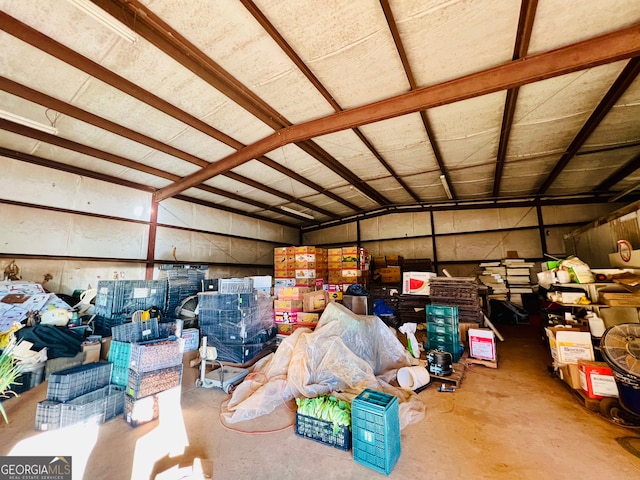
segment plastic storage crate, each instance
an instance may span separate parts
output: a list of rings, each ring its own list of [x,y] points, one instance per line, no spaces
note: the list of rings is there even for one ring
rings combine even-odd
[[[277,328],[274,324],[266,328],[263,324],[259,323],[244,325],[240,325],[224,323],[219,325],[201,325],[200,328],[203,336],[206,336],[218,342],[230,344],[238,344],[257,343],[264,342],[274,337],[277,332]]]
[[[366,389],[352,401],[352,440],[353,456],[355,461],[384,474],[389,474],[397,462],[401,453],[400,434],[399,404],[397,397],[371,389]]]
[[[157,318],[150,318],[152,319],[136,322],[128,322],[111,328],[112,340],[123,342],[138,342],[159,339],[159,327]]]
[[[60,428],[61,412],[61,404],[63,403],[49,400],[39,401],[36,408],[35,429],[43,431],[54,430]]]
[[[241,308],[253,307],[258,305],[258,295],[254,292],[247,293],[224,293],[214,292],[198,293],[198,301],[199,309],[230,310]]]
[[[231,278],[225,279],[221,278],[218,282],[218,291],[221,293],[253,293],[253,279],[249,277],[243,278]]]
[[[123,412],[124,404],[124,387],[113,385],[108,385],[61,404],[61,411],[60,426],[64,427],[91,420],[97,423],[102,423],[115,417]]]
[[[117,385],[126,386],[128,381],[129,368],[131,352],[131,343],[122,342],[111,340],[108,356],[109,362],[113,363],[111,378],[111,383]]]
[[[231,309],[226,310],[220,309],[199,308],[198,319],[199,326],[206,325],[216,325],[225,323],[241,325],[249,325],[255,323],[260,324],[260,317],[257,305],[252,307]]]
[[[111,379],[112,363],[106,362],[93,362],[53,373],[49,376],[47,388],[47,400],[51,400],[65,402],[89,392],[105,386],[109,384]]]
[[[125,394],[124,417],[125,421],[134,428],[152,421],[159,417],[162,409],[163,414],[172,415],[172,416],[181,415],[180,405],[181,387],[176,387],[137,400]]]
[[[171,367],[181,364],[184,348],[184,340],[176,338],[167,338],[147,342],[133,343],[131,346],[131,354],[129,368],[134,371],[139,373]]]
[[[333,431],[333,423],[297,413],[296,413],[296,420],[295,431],[296,435],[310,439],[346,451],[350,450],[351,446],[351,433],[348,426],[341,426],[340,431],[335,435]]]
[[[164,310],[166,305],[166,301],[168,285],[166,280],[99,280],[97,287],[97,294],[95,298],[95,311],[96,315],[107,318],[123,315],[129,316],[138,310],[148,310],[154,307]]]
[[[141,373],[130,371],[126,391],[127,395],[136,400],[181,385],[183,365],[177,366]]]
[[[207,338],[207,345],[215,347],[218,355],[217,358],[219,361],[238,364],[243,364],[255,358],[263,352],[276,346],[276,339],[274,338],[266,342],[260,343],[250,343],[237,345],[235,344],[227,344]]]

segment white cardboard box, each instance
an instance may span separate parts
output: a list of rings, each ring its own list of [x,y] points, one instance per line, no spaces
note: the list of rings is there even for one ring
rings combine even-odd
[[[403,294],[425,295],[429,295],[429,283],[430,279],[436,277],[438,274],[431,272],[403,272]]]
[[[577,364],[579,360],[594,360],[594,352],[590,332],[578,331],[574,329],[569,329],[553,327],[545,329],[549,339],[550,349],[552,357],[557,363],[564,364]]]
[[[493,331],[489,329],[477,329],[471,328],[468,330],[469,344],[469,355],[474,358],[492,361],[496,361],[496,353],[495,336]]]

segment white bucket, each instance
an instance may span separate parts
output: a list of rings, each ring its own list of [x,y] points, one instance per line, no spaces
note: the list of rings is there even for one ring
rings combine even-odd
[[[404,367],[399,369],[397,373],[397,379],[401,388],[412,390],[415,390],[429,383],[430,379],[429,373],[425,367],[421,366],[413,366],[411,367]]]

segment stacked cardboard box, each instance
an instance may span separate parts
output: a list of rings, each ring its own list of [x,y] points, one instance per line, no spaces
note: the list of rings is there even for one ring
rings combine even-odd
[[[404,258],[398,255],[387,255],[385,256],[375,256],[373,259],[374,266],[373,277],[373,282],[378,283],[388,284],[395,283],[402,283],[402,273]]]
[[[327,281],[327,249],[313,246],[301,246],[295,248],[294,260],[295,270],[295,281],[297,286],[305,286],[321,288]]]
[[[519,258],[509,258],[503,260],[503,264],[506,268],[506,280],[509,291],[509,301],[519,307],[523,307],[522,295],[533,293],[535,286],[532,281],[532,270],[535,265],[533,262],[527,262],[523,259]]]
[[[369,282],[368,276],[369,270],[369,256],[367,250],[363,248],[355,246],[346,246],[344,247],[330,248],[327,250],[328,268],[328,284],[325,288],[333,300],[341,300],[343,294],[350,285],[356,284],[367,285]]]

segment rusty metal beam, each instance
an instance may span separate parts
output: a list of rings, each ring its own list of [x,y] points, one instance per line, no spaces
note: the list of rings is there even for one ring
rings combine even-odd
[[[327,101],[337,113],[344,110],[326,88],[314,74],[268,19],[255,4],[252,0],[240,0],[243,5],[270,36],[287,55],[296,66]],[[384,159],[362,132],[357,128],[352,129],[366,147],[400,185],[413,197],[416,202],[420,202],[420,199]]]
[[[100,159],[151,175],[166,179],[173,182],[177,182],[181,180],[180,176],[137,162],[127,159],[123,157],[75,142],[58,136],[49,134],[2,119],[0,119],[0,130],[4,130],[66,149],[96,158]],[[251,205],[261,209],[270,211],[299,220],[300,217],[281,210],[280,208],[252,200],[239,195],[206,185],[201,184],[195,186],[195,188],[220,196]]]
[[[190,163],[203,167],[210,165],[207,161],[171,146],[122,126],[74,106],[34,90],[4,77],[0,76],[0,89],[12,94],[54,110],[68,116],[85,122],[110,132],[121,136]],[[314,210],[335,219],[335,214],[307,203],[294,197],[232,172],[228,172],[222,175],[263,191]]]
[[[494,175],[494,180],[493,197],[496,198],[500,196],[500,191],[502,176],[506,159],[506,154],[516,106],[519,90],[519,86],[508,90],[505,103],[502,122]],[[515,61],[525,57],[527,54],[536,13],[538,0],[522,0],[514,50],[512,60]]]
[[[388,0],[380,0],[381,5],[396,47],[398,53],[406,75],[410,85],[411,90],[416,90],[418,86],[412,71],[396,22],[390,5]],[[445,176],[452,198],[456,199],[455,189],[447,170],[430,122],[426,111],[421,109],[420,115],[423,125],[434,154],[436,161],[441,173]],[[409,192],[418,203],[422,201],[417,195],[406,186]]]
[[[610,88],[589,118],[568,147],[542,185],[538,191],[538,195],[543,195],[566,166],[575,155],[604,118],[610,110],[633,82],[640,72],[640,57],[636,57],[631,59]]]
[[[178,32],[156,15],[138,0],[90,0],[95,4],[119,20],[161,50],[259,119],[274,130],[289,127],[293,124],[247,88]],[[316,144],[308,138],[296,145],[331,169],[372,199],[383,205],[390,203],[386,198],[369,186]]]
[[[580,70],[640,55],[640,23],[611,33],[547,52],[535,55],[442,83],[426,87],[387,99],[306,122],[281,130],[238,151],[204,169],[160,190],[155,194],[158,200],[170,197],[222,172],[235,167],[274,149],[288,144],[362,125],[499,91],[520,86]]]

